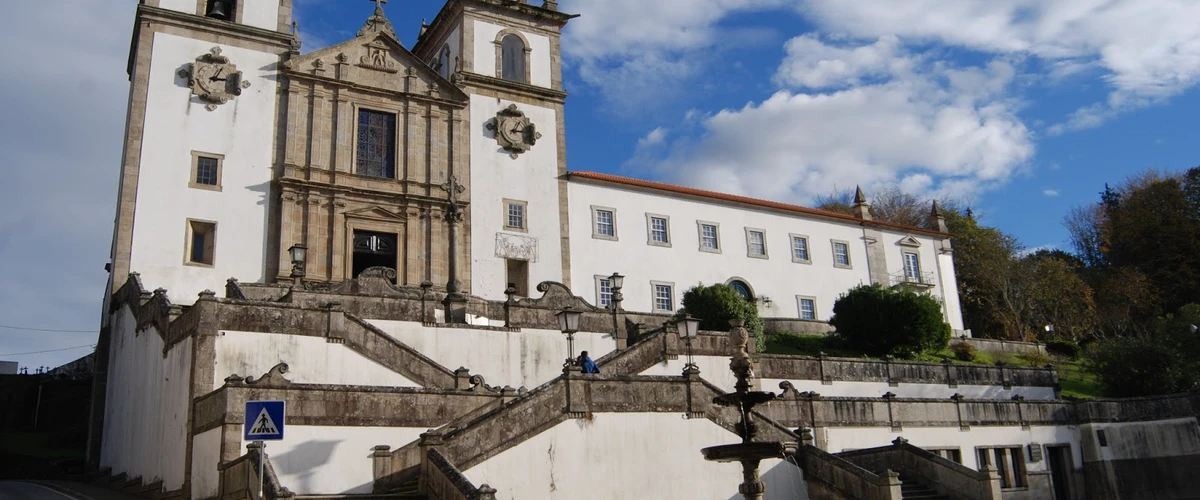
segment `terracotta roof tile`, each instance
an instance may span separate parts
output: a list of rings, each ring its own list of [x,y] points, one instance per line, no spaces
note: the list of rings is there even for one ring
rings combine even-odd
[[[820,217],[836,219],[857,223],[936,235],[948,236],[948,234],[929,229],[876,220],[863,220],[851,215],[789,204],[675,185],[595,172],[569,172],[568,180],[576,178],[605,182],[716,200],[805,214]]]

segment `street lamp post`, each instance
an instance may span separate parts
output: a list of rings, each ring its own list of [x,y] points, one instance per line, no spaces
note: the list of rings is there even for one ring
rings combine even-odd
[[[289,248],[289,252],[292,262],[292,267],[290,276],[294,281],[295,286],[301,285],[306,274],[305,267],[306,267],[307,247],[301,244],[296,244]]]
[[[622,338],[620,334],[620,330],[619,313],[623,299],[621,292],[623,285],[624,276],[614,272],[609,278],[611,290],[611,304],[613,327],[613,333],[614,339]]]
[[[686,316],[677,322],[677,327],[678,333],[684,341],[686,346],[687,362],[684,368],[684,373],[698,373],[700,368],[694,363],[692,351],[692,340],[698,336],[700,320],[686,314]]]
[[[564,364],[564,368],[574,368],[577,364],[574,355],[574,348],[573,343],[574,339],[574,335],[579,329],[579,325],[582,312],[574,310],[572,307],[568,306],[558,313],[556,315],[560,331],[567,336],[568,344],[568,355]]]

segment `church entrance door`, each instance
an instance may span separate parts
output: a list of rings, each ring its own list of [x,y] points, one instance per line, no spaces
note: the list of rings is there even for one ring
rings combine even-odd
[[[356,277],[365,270],[371,267],[383,267],[396,270],[397,258],[397,235],[393,234],[365,231],[354,231],[353,264],[353,277]]]

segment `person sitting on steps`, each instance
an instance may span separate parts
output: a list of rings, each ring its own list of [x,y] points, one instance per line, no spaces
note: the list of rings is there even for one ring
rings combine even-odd
[[[599,374],[600,372],[598,365],[589,357],[587,351],[582,351],[577,361],[581,368],[582,373],[589,374]]]

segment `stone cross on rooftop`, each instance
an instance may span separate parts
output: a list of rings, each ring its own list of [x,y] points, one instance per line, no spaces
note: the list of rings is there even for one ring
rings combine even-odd
[[[383,15],[382,4],[386,4],[389,0],[368,0],[376,3],[376,10],[375,15]]]

